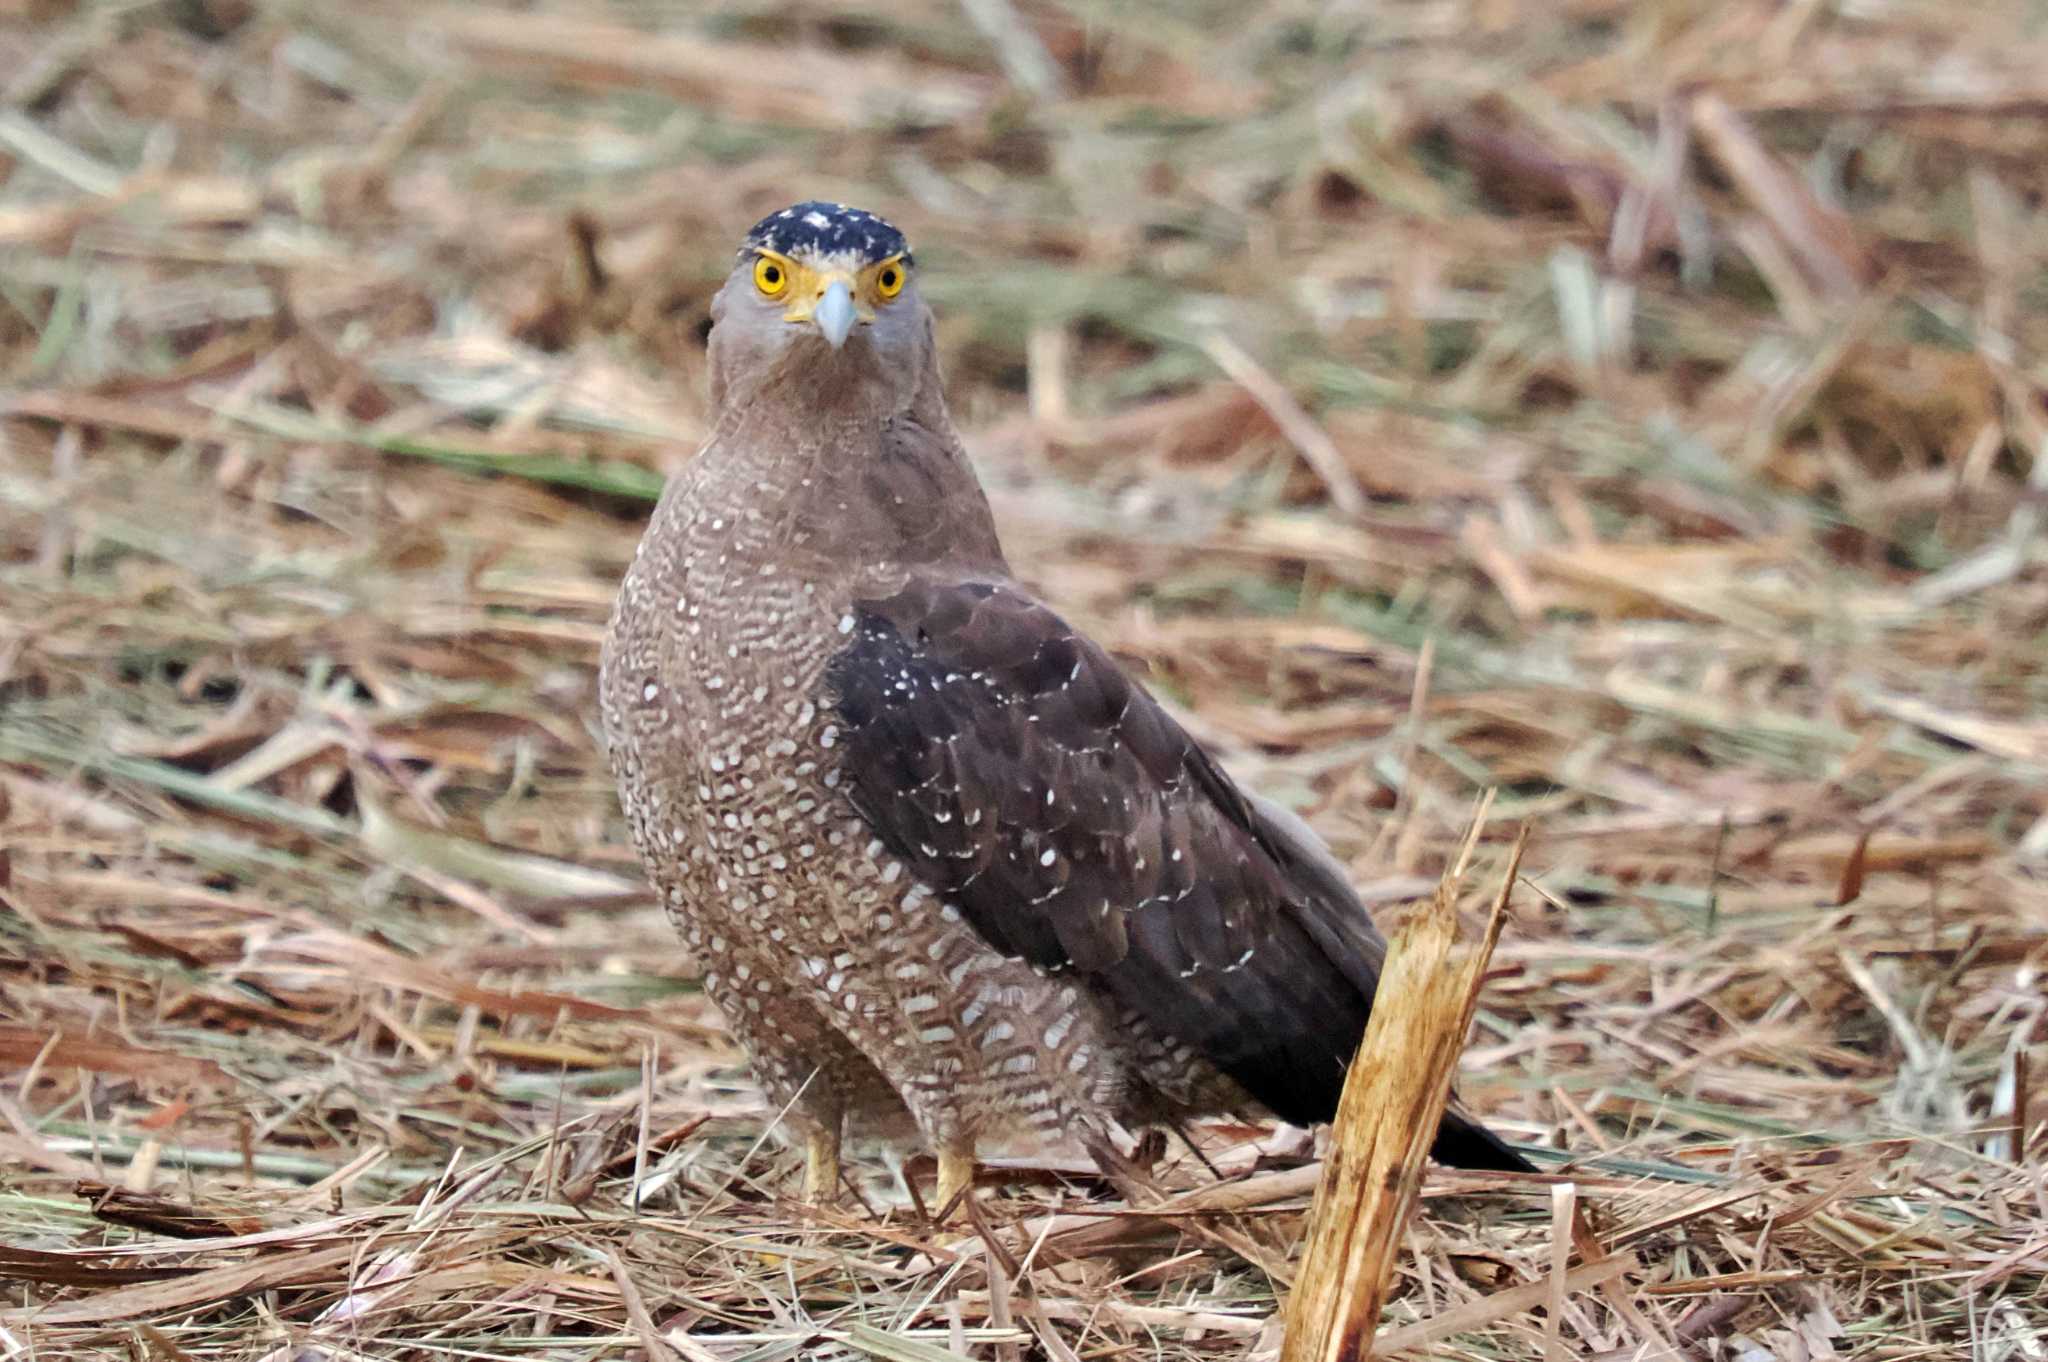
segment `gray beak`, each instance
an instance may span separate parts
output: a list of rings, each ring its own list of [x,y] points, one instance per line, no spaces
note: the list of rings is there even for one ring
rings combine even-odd
[[[822,335],[835,350],[842,347],[856,320],[855,306],[846,283],[835,280],[830,284],[813,308],[812,318]]]

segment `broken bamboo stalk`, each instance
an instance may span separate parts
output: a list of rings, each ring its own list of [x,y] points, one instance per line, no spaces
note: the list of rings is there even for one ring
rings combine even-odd
[[[1369,1356],[1402,1234],[1418,1197],[1423,1162],[1439,1125],[1488,961],[1502,929],[1507,902],[1529,834],[1526,826],[1517,838],[1479,942],[1460,944],[1455,903],[1483,822],[1485,804],[1428,905],[1411,914],[1392,935],[1368,1025],[1343,1089],[1311,1215],[1302,1267],[1291,1296],[1281,1362],[1356,1362]]]

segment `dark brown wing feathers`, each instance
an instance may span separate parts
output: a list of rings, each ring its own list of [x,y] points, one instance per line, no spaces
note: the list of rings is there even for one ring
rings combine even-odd
[[[1362,907],[1299,820],[1250,801],[1177,724],[1099,648],[1009,583],[926,579],[856,607],[846,645],[827,665],[856,805],[897,857],[947,897],[993,948],[1048,970],[1082,972],[1154,1027],[1192,1046],[1280,1116],[1301,1123],[1329,1119],[1365,1023],[1383,949]],[[1480,1128],[1449,1117],[1439,1140],[1482,1166],[1527,1166]]]

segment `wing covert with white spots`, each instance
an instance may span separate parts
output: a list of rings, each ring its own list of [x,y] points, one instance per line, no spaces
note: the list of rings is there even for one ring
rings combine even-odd
[[[951,901],[994,948],[1042,969],[1079,973],[1158,1030],[1187,1043],[1279,1114],[1298,1121],[1328,1119],[1369,1007],[1382,947],[1354,896],[1339,904],[1307,902],[1259,814],[1180,726],[1100,648],[1012,584],[921,578],[887,599],[858,602],[848,644],[828,662],[826,680],[837,706],[853,802],[894,852]]]

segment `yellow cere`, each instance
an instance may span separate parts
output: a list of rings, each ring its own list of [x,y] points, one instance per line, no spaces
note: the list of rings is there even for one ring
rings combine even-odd
[[[832,266],[816,267],[772,250],[758,249],[753,269],[754,282],[762,297],[789,300],[783,319],[790,321],[808,320],[818,299],[834,280],[846,283],[855,301],[857,315],[861,321],[873,321],[875,305],[890,302],[903,292],[909,271],[901,256],[892,256],[855,272]]]

